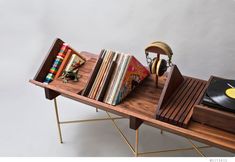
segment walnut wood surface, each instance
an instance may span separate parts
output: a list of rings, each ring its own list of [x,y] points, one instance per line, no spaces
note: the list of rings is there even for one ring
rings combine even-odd
[[[194,109],[193,118],[193,120],[197,121],[203,124],[210,125],[215,127],[220,128],[224,130],[229,131],[233,133],[235,133],[235,114],[233,113],[223,111],[205,106],[200,105],[196,105]],[[208,115],[209,114],[211,115]]]
[[[156,114],[156,118],[159,118],[159,114],[162,112],[163,108],[167,103],[172,95],[175,95],[172,93],[176,91],[179,86],[183,83],[184,79],[176,65],[173,65],[171,68],[166,81],[160,97],[159,102],[157,106]]]
[[[144,121],[140,119],[132,116],[129,117],[130,121],[129,119],[130,123],[130,128],[135,130],[139,128],[143,122]]]
[[[75,93],[80,93],[84,88],[86,84],[89,77],[89,75],[93,68],[95,63],[96,63],[96,58],[88,58],[86,61],[86,63],[80,67],[79,68],[79,73],[81,77],[80,77],[78,82],[75,82],[71,80],[68,81],[68,83],[63,83],[62,79],[60,78],[54,79],[50,84],[50,85],[54,85],[52,86],[57,87],[68,90],[69,91]],[[82,56],[82,53],[81,54]]]
[[[91,71],[92,66],[86,67],[86,69],[84,65],[83,75],[85,76],[81,82],[76,83],[76,88],[70,87],[74,84],[64,86],[63,84],[58,81],[47,85],[37,80],[30,80],[30,82],[41,87],[50,89],[59,93],[63,96],[80,102],[97,108],[117,114],[126,117],[134,117],[144,121],[144,123],[179,135],[199,141],[204,143],[222,148],[231,151],[235,152],[235,134],[231,133],[212,127],[208,126],[192,121],[189,122],[187,129],[158,120],[155,119],[156,111],[156,107],[158,103],[166,78],[159,78],[159,86],[160,87],[156,88],[155,83],[154,76],[147,78],[144,82],[125,98],[121,104],[114,106],[76,94],[85,86],[86,79]],[[201,80],[197,80],[197,83],[190,83],[195,86],[195,90],[191,89],[189,93],[195,96],[199,95],[199,92],[193,92],[197,89],[203,89],[203,84],[207,82],[204,81],[202,84]],[[92,57],[95,65],[95,60],[98,56],[85,52],[80,53],[93,63]],[[191,108],[190,111],[186,105],[183,114],[187,112],[187,111],[191,112]],[[193,103],[188,103],[189,107]],[[190,81],[190,77],[185,77],[188,78]],[[190,87],[187,88],[190,89]]]
[[[39,69],[34,78],[34,80],[41,82],[43,82],[51,67],[60,49],[64,42],[60,39],[56,39],[52,45],[47,55],[44,59],[44,60],[41,65]]]
[[[176,90],[170,98],[162,107],[158,112],[157,110],[157,118],[166,122],[168,122],[172,124],[180,126],[187,127],[189,120],[184,120],[186,119],[188,115],[190,115],[189,119],[190,118],[192,114],[190,114],[191,108],[192,110],[199,96],[205,88],[206,82],[201,80],[189,77],[185,77],[184,81]]]

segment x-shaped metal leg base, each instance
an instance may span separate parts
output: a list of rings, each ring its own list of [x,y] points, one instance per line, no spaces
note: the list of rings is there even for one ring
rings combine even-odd
[[[64,124],[80,123],[87,122],[93,122],[98,121],[111,120],[114,126],[123,139],[129,147],[130,149],[136,157],[138,156],[150,154],[157,154],[169,152],[183,151],[192,150],[194,149],[199,155],[203,157],[206,156],[199,150],[203,148],[208,148],[211,146],[207,146],[197,147],[189,138],[188,140],[192,147],[185,148],[181,148],[168,150],[152,151],[146,152],[139,152],[138,148],[139,142],[139,128],[135,130],[135,147],[132,146],[126,137],[116,123],[115,120],[121,119],[125,119],[121,117],[113,117],[107,112],[106,112],[108,116],[107,118],[89,119],[85,120],[81,120],[65,121],[60,121],[59,116],[58,108],[56,99],[54,99],[54,105],[55,109],[57,126],[59,135],[59,139],[60,143],[63,143],[61,129],[61,125]],[[163,133],[162,129],[161,131],[161,135]],[[96,112],[98,112],[98,109],[96,109]]]

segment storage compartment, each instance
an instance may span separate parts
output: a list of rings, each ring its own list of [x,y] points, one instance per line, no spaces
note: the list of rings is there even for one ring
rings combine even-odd
[[[82,58],[87,61],[80,67],[79,68],[79,73],[81,77],[80,77],[78,82],[70,81],[67,83],[63,83],[62,79],[61,78],[57,78],[48,84],[43,83],[50,69],[53,64],[55,59],[61,48],[64,42],[60,39],[56,39],[52,45],[48,53],[40,67],[38,71],[33,80],[30,81],[34,83],[35,84],[41,86],[41,87],[48,88],[52,86],[56,89],[61,89],[74,93],[81,93],[81,92],[84,88],[90,74],[96,62],[96,55],[86,52],[81,52],[79,53],[77,52],[69,46],[69,50],[70,48],[72,52],[72,54],[76,54],[82,57]]]

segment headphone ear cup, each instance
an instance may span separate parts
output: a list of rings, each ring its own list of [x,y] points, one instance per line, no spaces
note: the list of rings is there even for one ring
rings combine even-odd
[[[162,59],[158,61],[156,68],[156,73],[158,76],[162,76],[167,70],[167,61],[163,59]]]
[[[157,62],[158,62],[156,58],[154,58],[151,65],[150,70],[150,71],[152,74],[156,74],[156,70]]]

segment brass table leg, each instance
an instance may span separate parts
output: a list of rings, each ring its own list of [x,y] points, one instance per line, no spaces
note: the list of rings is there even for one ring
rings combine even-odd
[[[59,136],[60,143],[63,143],[62,138],[61,130],[59,118],[58,112],[57,101],[55,97],[54,102],[54,104],[56,116],[57,128],[58,128]]]
[[[139,152],[138,146],[139,144],[139,128],[135,130],[135,147],[132,147],[131,145],[125,136],[117,125],[115,121],[117,119],[122,119],[122,117],[112,118],[108,112],[106,111],[108,118],[96,119],[81,120],[67,121],[60,121],[59,116],[57,102],[56,97],[54,100],[54,105],[55,109],[57,126],[58,130],[60,143],[63,143],[61,129],[61,124],[81,123],[84,122],[96,121],[111,120],[113,124],[119,133],[126,143],[130,148],[133,153],[136,157],[143,155],[149,154],[153,154],[153,153],[157,154],[165,152],[181,151],[190,150],[194,149],[195,150],[202,156],[204,157],[205,155],[198,149],[209,148],[210,146],[197,147],[189,138],[188,140],[191,144],[193,147],[189,148],[185,148],[170,150],[151,151],[149,152]],[[163,132],[161,129],[160,131],[161,135]],[[98,109],[95,110],[98,112]]]
[[[129,147],[133,153],[135,155],[136,155],[136,151],[135,150],[129,142],[125,136],[117,125],[114,119],[112,119],[112,118],[108,112],[106,110],[106,112],[108,116],[111,120],[114,126],[123,139]]]
[[[140,128],[136,129],[135,133],[136,131],[136,135],[135,148],[135,156],[138,157],[138,151],[139,137],[139,129]]]
[[[197,147],[189,138],[188,140],[196,151],[197,151],[197,153],[203,157],[205,157],[205,156]]]

